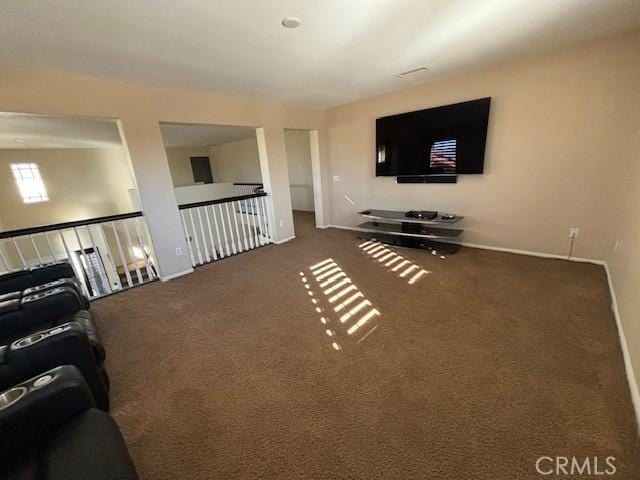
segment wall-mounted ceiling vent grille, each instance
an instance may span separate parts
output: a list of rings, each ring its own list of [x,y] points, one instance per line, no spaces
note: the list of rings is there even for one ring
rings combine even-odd
[[[405,78],[421,74],[428,72],[428,68],[424,67],[419,67],[413,69],[402,72],[395,75],[398,78]]]

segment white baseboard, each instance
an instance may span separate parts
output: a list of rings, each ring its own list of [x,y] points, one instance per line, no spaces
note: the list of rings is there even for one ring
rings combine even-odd
[[[568,257],[565,255],[542,252],[531,251],[525,250],[502,247],[491,246],[466,242],[460,242],[459,244],[466,247],[511,253],[546,258],[566,260],[577,262],[593,263],[594,264],[605,266],[607,264],[604,260],[584,258],[582,257]]]
[[[162,282],[166,282],[174,279],[194,272],[194,268],[190,268],[179,272],[177,272],[173,274],[165,276],[161,276],[160,279]]]
[[[604,264],[608,282],[612,303],[611,307],[614,314],[619,336],[630,393],[636,416],[638,430],[640,433],[640,390],[636,378],[626,337],[622,323],[617,300],[609,267],[606,261]]]
[[[475,248],[487,250],[518,254],[544,258],[548,258],[590,263],[605,266],[606,264],[605,260],[583,258],[581,257],[568,257],[565,255],[516,249],[464,242],[455,242],[456,244],[471,248]],[[346,230],[365,232],[371,232],[362,228],[354,227],[350,227],[331,224],[328,227]],[[453,242],[439,241],[442,243],[455,243]]]
[[[329,224],[322,228],[333,228],[347,230],[355,231],[359,231],[363,232],[366,230],[357,227],[353,227],[337,225],[333,224]]]
[[[468,247],[539,257],[546,258],[567,260],[577,262],[586,262],[598,265],[604,266],[606,272],[612,303],[611,307],[614,314],[620,341],[628,383],[637,420],[638,427],[640,433],[640,390],[637,383],[625,334],[621,320],[615,292],[608,264],[605,260],[583,258],[579,257],[569,257],[562,255],[543,252],[539,252],[517,249],[484,245],[465,242],[459,244]],[[336,225],[329,225],[330,227],[335,228],[356,231],[365,231],[356,227],[348,227]]]
[[[295,235],[292,235],[292,236],[285,238],[275,242],[273,243],[277,245],[285,243],[292,240],[296,238]]]

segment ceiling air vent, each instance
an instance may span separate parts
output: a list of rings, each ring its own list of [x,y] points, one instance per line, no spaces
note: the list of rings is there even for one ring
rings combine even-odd
[[[398,72],[395,76],[398,78],[406,78],[421,74],[428,72],[428,68],[424,67],[419,67],[410,70],[399,73]]]

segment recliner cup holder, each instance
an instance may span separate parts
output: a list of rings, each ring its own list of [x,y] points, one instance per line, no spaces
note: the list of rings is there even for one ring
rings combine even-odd
[[[17,386],[19,387],[14,387],[1,393],[0,394],[0,411],[4,410],[14,404],[22,398],[28,391],[26,387],[22,386]]]
[[[32,294],[34,295],[38,292],[40,292],[44,290],[48,290],[58,285],[60,285],[64,283],[65,282],[61,279],[62,280],[57,280],[40,285],[32,287],[29,288],[24,291],[28,293],[28,294]]]
[[[24,302],[26,302],[38,300],[47,296],[48,294],[46,291],[45,292],[35,293],[28,296],[23,299]]]
[[[35,301],[39,300],[46,297],[60,293],[65,291],[65,289],[59,287],[53,289],[47,290],[24,297],[22,301],[24,303]]]
[[[15,342],[14,346],[18,348],[23,348],[34,344],[40,341],[47,336],[43,333],[37,333],[21,339]]]
[[[68,323],[53,328],[48,330],[44,331],[37,332],[28,336],[17,340],[12,343],[11,348],[15,350],[25,348],[33,345],[49,337],[57,335],[70,329],[72,324]]]
[[[14,342],[13,347],[18,349],[27,347],[35,344],[44,339],[47,335],[39,332]]]
[[[49,384],[56,379],[56,375],[49,374],[45,374],[38,378],[33,382],[33,388],[36,389],[43,387]]]

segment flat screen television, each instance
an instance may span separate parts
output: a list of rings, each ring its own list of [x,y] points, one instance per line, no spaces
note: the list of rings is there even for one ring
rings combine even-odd
[[[485,148],[491,97],[471,101],[384,117],[376,119],[376,176],[418,177],[423,176],[450,176],[454,178],[458,174],[483,174]]]

